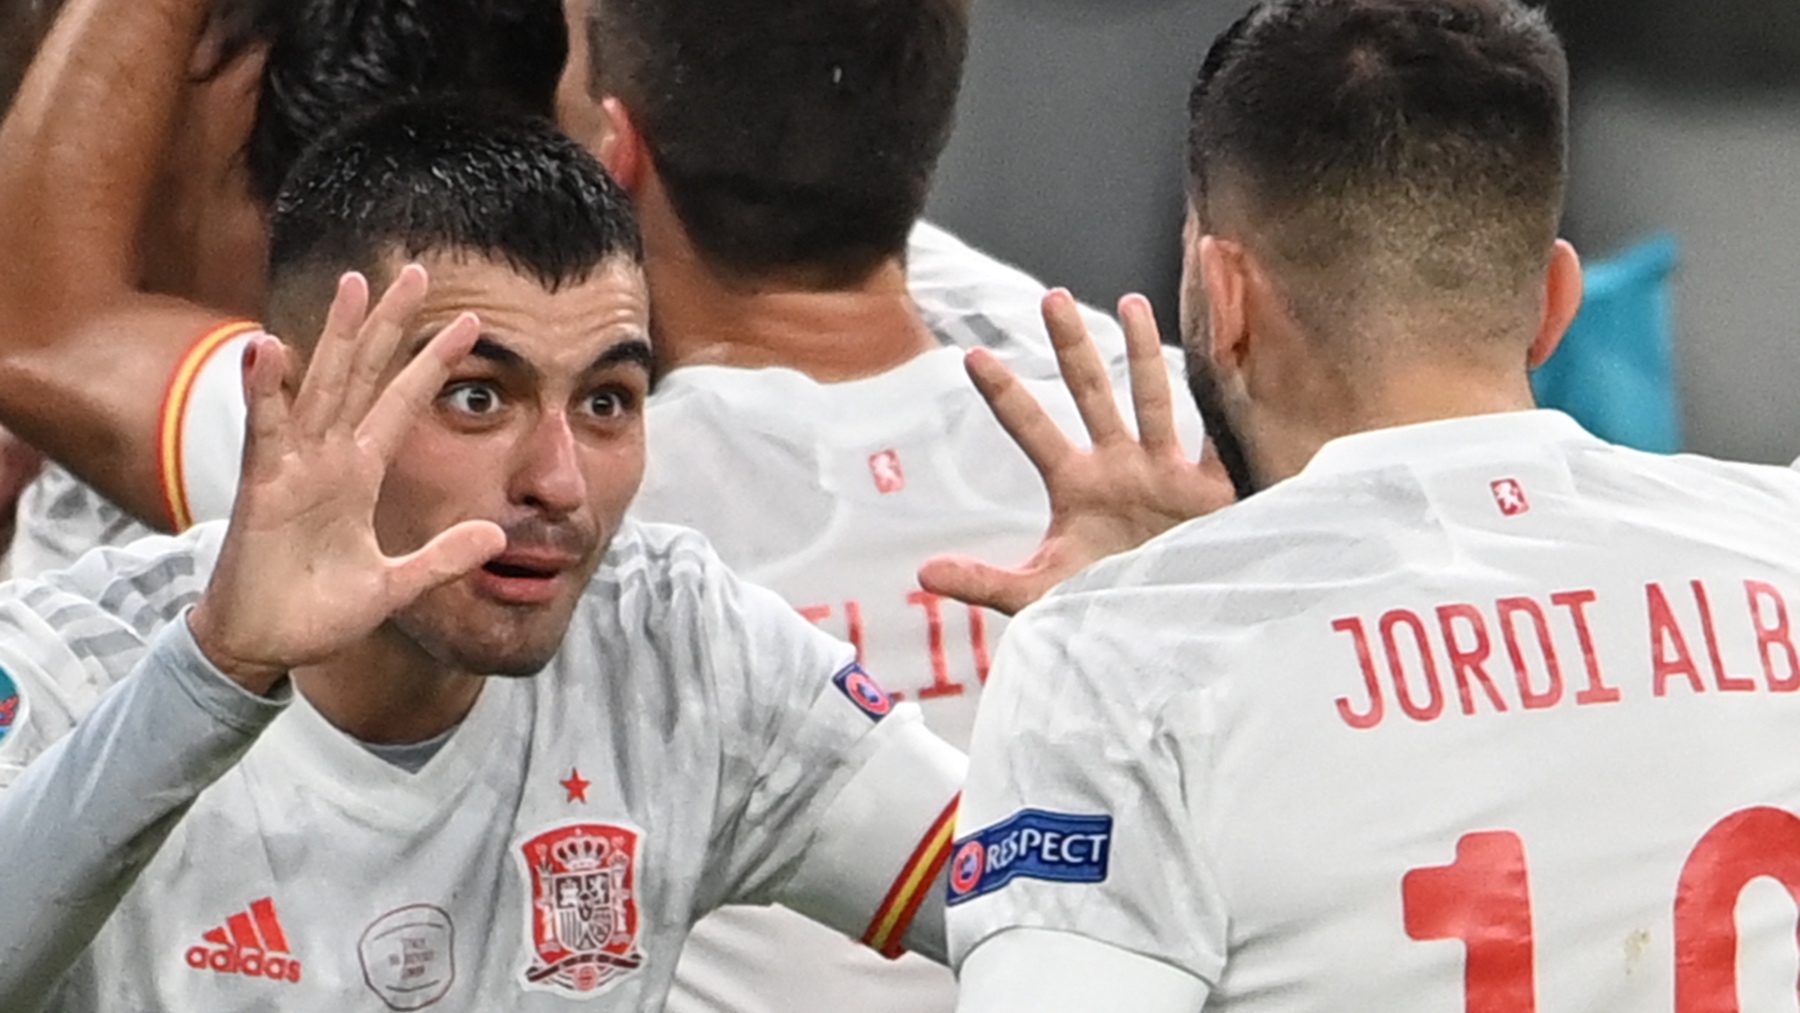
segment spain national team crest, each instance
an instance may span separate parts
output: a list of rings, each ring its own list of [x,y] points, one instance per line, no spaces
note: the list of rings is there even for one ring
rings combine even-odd
[[[523,973],[525,986],[578,998],[596,997],[603,988],[641,966],[644,958],[638,947],[640,918],[636,895],[636,878],[640,833],[634,829],[606,824],[574,823],[552,829],[523,842],[518,851],[531,892],[528,921],[534,952]]]

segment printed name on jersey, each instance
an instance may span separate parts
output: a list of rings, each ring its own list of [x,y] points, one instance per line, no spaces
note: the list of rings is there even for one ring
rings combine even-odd
[[[520,974],[523,987],[586,999],[642,966],[644,958],[638,945],[640,914],[637,902],[636,879],[641,831],[623,826],[592,823],[570,823],[554,827],[524,841],[515,851],[530,889],[525,916],[533,950]]]
[[[185,954],[186,963],[193,970],[266,979],[296,985],[302,981],[302,963],[292,955],[288,940],[271,898],[265,897],[252,902],[247,909],[231,915],[224,925],[207,931],[202,937],[207,945],[192,946]]]
[[[1108,874],[1114,821],[1110,815],[1071,815],[1027,808],[1000,823],[957,841],[950,862],[948,903],[953,905],[998,891],[1019,877],[1055,882],[1092,884],[1103,882]]]
[[[1393,725],[1397,715],[1415,723],[1713,693],[1800,693],[1800,643],[1795,632],[1795,592],[1755,578],[1729,581],[1711,578],[1647,583],[1622,603],[1619,592],[1582,589],[1412,607],[1332,620],[1329,630],[1340,639],[1347,691],[1332,702],[1343,724],[1360,731]],[[1629,655],[1612,640],[1604,652],[1590,614],[1607,607],[1640,611],[1643,631],[1631,637]],[[1648,672],[1647,684],[1620,679],[1623,672]]]
[[[833,677],[833,682],[854,705],[874,720],[879,721],[892,711],[893,703],[891,697],[858,664],[852,663]]]
[[[382,915],[365,930],[357,947],[366,985],[393,1011],[413,1011],[426,1008],[446,996],[455,980],[454,927],[448,912],[431,904],[410,905]]]
[[[18,721],[22,704],[22,697],[15,682],[5,670],[0,670],[0,741],[4,741]]]

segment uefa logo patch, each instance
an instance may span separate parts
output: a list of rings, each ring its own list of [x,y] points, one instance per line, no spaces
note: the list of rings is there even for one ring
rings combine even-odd
[[[637,944],[640,925],[636,879],[640,832],[623,826],[575,822],[549,830],[522,842],[514,856],[522,861],[531,897],[526,917],[534,951],[522,973],[524,986],[580,999],[592,998],[598,991],[642,966],[644,957]]]
[[[1019,877],[1053,882],[1093,884],[1107,879],[1111,854],[1113,823],[1111,816],[1070,815],[1038,810],[1023,810],[1003,822],[958,841],[952,853],[948,882],[948,903],[954,905],[1000,890]]]
[[[853,663],[835,676],[833,682],[855,706],[874,720],[879,721],[892,711],[894,701],[858,664]]]
[[[19,720],[22,703],[22,697],[14,681],[4,670],[0,670],[0,742],[5,739]]]

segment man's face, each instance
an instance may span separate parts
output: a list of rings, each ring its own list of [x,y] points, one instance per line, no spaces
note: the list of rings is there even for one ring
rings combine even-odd
[[[1188,383],[1209,438],[1212,442],[1240,500],[1247,498],[1262,488],[1250,466],[1241,409],[1233,410],[1222,388],[1213,357],[1208,298],[1199,252],[1202,228],[1197,214],[1190,208],[1185,225],[1183,273],[1179,308]]]
[[[384,552],[411,552],[451,525],[469,519],[492,520],[508,533],[507,550],[485,567],[432,591],[394,617],[392,626],[436,660],[470,674],[526,676],[542,668],[560,647],[574,608],[642,480],[645,456],[644,409],[649,387],[648,297],[640,269],[620,259],[598,270],[586,281],[553,293],[505,265],[477,258],[426,257],[431,283],[408,352],[465,311],[479,315],[483,335],[397,450],[377,503],[375,525]]]

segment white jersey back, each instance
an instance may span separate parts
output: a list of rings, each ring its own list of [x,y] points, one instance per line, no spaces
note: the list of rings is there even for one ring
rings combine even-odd
[[[1014,621],[980,715],[950,877],[953,956],[1012,926],[1073,931],[1184,968],[1212,988],[1208,1010],[1703,1011],[1794,1007],[1794,898],[1800,898],[1800,664],[1794,624],[1800,605],[1800,476],[1789,470],[1645,455],[1600,443],[1555,412],[1490,416],[1365,434],[1328,444],[1300,477],[1087,572]]]
[[[957,788],[961,762],[904,704],[892,710],[849,666],[851,649],[808,626],[772,594],[737,582],[692,532],[628,523],[578,607],[561,652],[534,678],[489,680],[469,717],[416,775],[375,756],[297,698],[226,775],[201,793],[66,981],[52,1009],[93,1013],[209,1009],[658,1010],[692,919],[719,904],[783,901],[830,914],[845,930],[858,931],[901,892],[890,875],[907,864]],[[143,651],[146,637],[196,598],[220,543],[217,524],[184,535],[94,555],[48,584],[9,587],[0,599],[0,663],[19,692],[18,719],[0,746],[5,781],[64,734]]]

